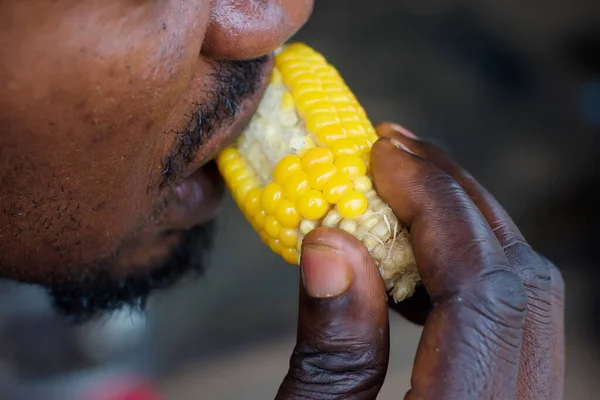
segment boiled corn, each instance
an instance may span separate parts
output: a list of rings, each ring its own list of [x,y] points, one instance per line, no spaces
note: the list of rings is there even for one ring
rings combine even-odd
[[[399,222],[390,208],[379,197],[373,188],[369,167],[370,150],[377,136],[363,109],[336,70],[318,53],[304,44],[297,43],[285,46],[277,55],[272,78],[255,115],[243,134],[217,157],[217,164],[237,204],[264,242],[289,263],[298,264],[303,236],[318,226],[336,227],[345,230],[361,241],[370,252],[384,280],[386,288],[397,302],[412,295],[419,280],[413,253],[408,240],[408,232]]]

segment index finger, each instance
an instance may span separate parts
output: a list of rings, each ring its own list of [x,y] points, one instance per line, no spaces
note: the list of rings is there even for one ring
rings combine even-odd
[[[561,398],[563,391],[562,365],[564,361],[564,316],[560,271],[550,263],[543,260],[529,245],[509,215],[495,198],[469,173],[437,146],[417,139],[411,132],[395,124],[380,124],[377,132],[383,136],[397,139],[418,155],[450,175],[464,190],[483,215],[502,246],[513,271],[525,286],[528,297],[527,313],[523,331],[523,339],[518,390],[519,397],[528,398],[540,397],[547,398]]]
[[[388,203],[402,223],[410,227],[411,239],[421,278],[434,303],[434,308],[427,320],[416,356],[409,399],[430,398],[459,398],[464,399],[513,398],[516,392],[520,353],[527,298],[522,284],[512,272],[500,244],[479,210],[456,181],[432,164],[401,149],[401,142],[384,138],[373,145],[371,162],[377,192]]]

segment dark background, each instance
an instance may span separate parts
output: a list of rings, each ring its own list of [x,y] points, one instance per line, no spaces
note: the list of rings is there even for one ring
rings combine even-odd
[[[567,285],[568,399],[593,399],[599,368],[600,297],[594,285],[600,276],[597,252],[599,215],[600,47],[600,2],[589,0],[474,1],[444,0],[399,1],[317,0],[316,11],[307,26],[295,37],[320,50],[339,69],[375,123],[385,120],[397,121],[424,138],[442,146],[479,179],[504,204],[534,246],[555,261],[563,271]],[[221,228],[211,268],[201,280],[184,283],[177,289],[154,297],[147,319],[124,314],[93,325],[72,329],[58,322],[48,310],[45,298],[34,288],[5,283],[0,288],[0,390],[6,390],[5,398],[42,399],[72,399],[84,388],[132,371],[148,375],[163,387],[169,399],[271,399],[287,367],[287,359],[292,350],[296,319],[297,270],[283,263],[262,244],[228,199],[219,219]],[[407,386],[419,329],[396,316],[392,318],[392,364],[381,399],[399,398]]]

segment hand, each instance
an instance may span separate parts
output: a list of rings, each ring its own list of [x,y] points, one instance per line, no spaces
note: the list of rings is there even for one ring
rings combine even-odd
[[[372,149],[372,166],[376,188],[398,217],[411,230],[411,238],[424,288],[410,299],[392,307],[413,321],[425,324],[415,359],[410,389],[404,399],[563,399],[564,364],[563,281],[558,269],[531,248],[507,214],[491,195],[466,172],[439,149],[418,139],[408,131],[392,124],[384,124],[377,127],[381,138]],[[389,355],[388,301],[379,273],[367,251],[357,240],[340,230],[320,228],[305,236],[301,266],[300,301],[297,343],[290,361],[290,368],[276,399],[375,399],[385,379]]]

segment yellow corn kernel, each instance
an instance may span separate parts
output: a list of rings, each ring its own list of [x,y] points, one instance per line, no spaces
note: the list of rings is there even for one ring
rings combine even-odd
[[[271,238],[269,236],[264,230],[259,230],[258,232],[261,239],[264,243],[268,245]]]
[[[303,156],[301,161],[303,170],[307,171],[317,164],[328,163],[333,163],[334,159],[334,155],[330,149],[321,147],[314,147],[307,151]]]
[[[239,169],[234,171],[230,179],[230,183],[232,188],[235,188],[239,186],[241,182],[247,179],[247,178],[251,178],[255,176],[255,175],[252,170],[246,169]]]
[[[282,83],[282,76],[280,72],[276,69],[275,68],[271,76],[270,83],[273,84],[278,84]]]
[[[275,183],[269,183],[264,189],[261,198],[261,204],[264,210],[269,214],[274,214],[282,198],[282,190],[280,186]]]
[[[323,189],[323,195],[326,201],[331,204],[335,204],[346,194],[352,189],[353,183],[350,179],[345,176],[341,174],[337,174],[326,183]]]
[[[314,189],[310,189],[298,199],[298,210],[302,216],[307,219],[319,219],[325,215],[328,210],[329,206],[322,193]]]
[[[295,77],[304,73],[306,68],[310,66],[308,63],[300,58],[293,60],[288,60],[288,62],[282,63],[277,63],[277,68],[280,72],[282,76],[282,82],[288,85]]]
[[[231,161],[234,159],[239,159],[239,153],[233,148],[229,147],[225,149],[218,155],[218,156],[216,160],[219,165],[222,165]]]
[[[341,124],[345,130],[348,137],[364,137],[366,136],[366,132],[364,126],[361,122],[357,121],[345,121]]]
[[[285,197],[290,200],[295,201],[303,194],[310,189],[308,178],[308,174],[303,171],[298,171],[288,179],[287,183],[284,184],[283,189],[283,193]]]
[[[370,154],[366,153],[363,153],[360,157],[365,164],[366,167],[369,171],[370,167]]]
[[[294,101],[292,96],[289,92],[285,92],[283,95],[282,102],[282,109],[286,110],[287,109],[292,109],[294,106]]]
[[[268,244],[272,251],[277,254],[280,255],[282,250],[282,247],[278,239],[273,239],[275,238],[270,237],[268,241]]]
[[[365,163],[361,158],[357,156],[347,155],[343,155],[336,158],[335,165],[338,169],[348,177],[352,179],[360,176],[366,174],[366,167]]]
[[[280,235],[279,237],[280,241],[284,246],[289,247],[295,247],[298,241],[298,233],[297,229],[284,228],[280,228]]]
[[[314,75],[309,72],[304,72],[304,71],[296,75],[290,80],[292,85],[296,86],[301,84],[304,83],[319,83],[319,81]],[[282,104],[284,104],[284,101],[282,101]],[[285,92],[288,93],[290,92]]]
[[[317,130],[315,133],[318,140],[323,146],[328,147],[332,146],[337,140],[342,139],[346,137],[346,133],[344,128],[339,124],[333,124],[324,126]]]
[[[389,292],[397,302],[413,294],[419,279],[407,231],[374,189],[370,171],[370,151],[378,137],[365,112],[336,69],[327,63],[323,56],[303,44],[292,44],[284,47],[275,57],[275,68],[270,84],[264,92],[259,111],[252,119],[243,134],[217,157],[217,165],[241,210],[265,243],[287,262],[298,265],[304,236],[319,226],[339,228],[356,237],[369,250]]]
[[[323,101],[323,97],[322,93],[314,91],[310,92],[308,92],[301,95],[299,97],[297,100],[297,104],[300,109],[300,105],[301,105],[306,108],[308,106],[314,103],[320,102]]]
[[[300,84],[295,86],[292,92],[292,94],[293,98],[297,98],[303,94],[309,93],[312,92],[321,92],[322,90],[320,84],[316,83],[314,83],[304,82]]]
[[[301,220],[301,216],[295,204],[291,200],[284,199],[280,203],[277,209],[276,214],[277,219],[283,227],[290,228],[297,228],[300,224]]]
[[[237,203],[243,203],[244,200],[247,194],[251,190],[259,187],[260,184],[258,180],[254,175],[241,181],[235,188],[234,193],[234,197]]]
[[[254,221],[259,228],[262,229],[263,229],[265,225],[266,213],[263,209],[260,209],[254,216]]]
[[[293,155],[288,155],[280,160],[276,165],[273,172],[273,176],[274,182],[282,186],[286,183],[289,178],[295,173],[301,170],[302,168],[300,157]]]
[[[256,188],[251,190],[250,190],[244,199],[244,209],[248,215],[253,217],[260,209],[261,205],[261,201],[262,189],[260,188]]]
[[[362,154],[369,151],[373,144],[366,136],[364,137],[353,137],[352,139],[358,148],[359,152],[359,154]]]
[[[308,182],[311,188],[318,190],[322,190],[325,185],[333,178],[337,171],[333,163],[321,163],[314,166],[307,171],[308,178]]]
[[[364,193],[356,191],[352,191],[347,194],[337,203],[336,208],[337,210],[343,218],[355,218],[363,214],[367,209],[368,203]]]
[[[281,256],[283,257],[285,261],[291,264],[297,265],[299,262],[299,258],[298,253],[295,248],[283,248],[281,252]]]
[[[331,102],[327,101],[317,101],[319,102],[314,102],[310,104],[305,107],[305,113],[308,114],[330,113],[334,113],[336,112],[335,108]]]
[[[235,174],[246,169],[246,163],[240,158],[235,158],[227,161],[221,172],[225,181],[229,183],[234,175]]]
[[[280,235],[281,227],[280,223],[277,220],[275,216],[271,215],[267,215],[265,219],[265,225],[264,230],[268,233],[270,237],[274,238],[279,239]]]
[[[356,141],[352,139],[341,139],[334,142],[332,146],[332,152],[336,157],[344,155],[356,155],[360,153],[360,148]]]

